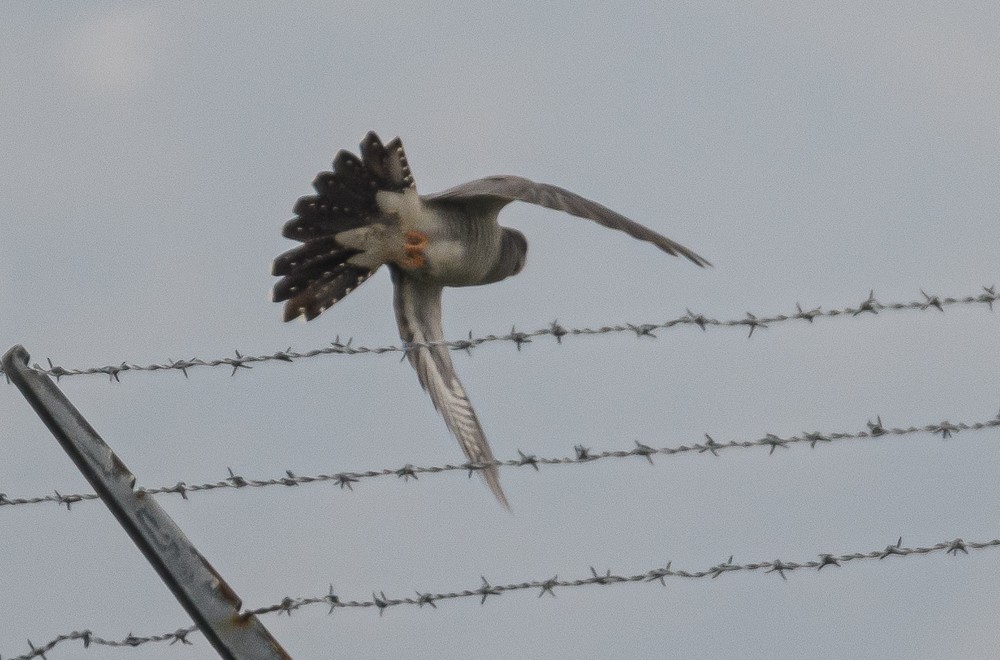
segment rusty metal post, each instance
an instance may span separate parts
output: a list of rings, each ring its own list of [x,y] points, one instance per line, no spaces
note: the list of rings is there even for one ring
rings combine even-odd
[[[32,406],[187,612],[221,657],[236,660],[291,658],[254,615],[240,614],[241,600],[151,496],[134,490],[135,477],[49,377],[27,366],[30,356],[19,344],[2,356],[3,370]]]

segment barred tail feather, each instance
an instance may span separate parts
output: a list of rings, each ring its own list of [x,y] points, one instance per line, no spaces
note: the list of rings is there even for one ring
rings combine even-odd
[[[304,291],[287,300],[284,310],[284,321],[289,321],[302,315],[309,322],[366,281],[374,271],[343,263],[319,274]]]
[[[339,151],[333,162],[333,170],[319,173],[312,184],[317,194],[300,198],[294,208],[295,217],[284,225],[281,235],[304,243],[274,259],[272,274],[283,278],[274,286],[273,297],[274,302],[285,302],[284,317],[286,321],[302,315],[308,320],[314,318],[366,281],[375,271],[352,264],[347,261],[360,252],[340,246],[334,237],[339,233],[378,222],[380,214],[375,195],[381,190],[400,191],[414,184],[399,137],[384,145],[374,132],[369,132],[360,145],[361,158],[347,151]]]

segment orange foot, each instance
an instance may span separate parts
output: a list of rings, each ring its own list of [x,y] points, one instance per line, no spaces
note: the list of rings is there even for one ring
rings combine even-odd
[[[404,235],[405,242],[407,247],[411,247],[418,249],[424,249],[428,243],[428,237],[421,232],[415,231],[407,231]]]
[[[399,262],[402,267],[406,269],[418,269],[424,266],[426,261],[424,251],[429,241],[427,236],[421,232],[413,231],[407,231],[404,235],[404,256]]]

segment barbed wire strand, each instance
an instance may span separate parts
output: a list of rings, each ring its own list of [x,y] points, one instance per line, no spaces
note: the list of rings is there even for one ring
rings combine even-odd
[[[122,371],[146,371],[179,370],[187,377],[188,368],[230,366],[233,374],[255,362],[287,361],[331,354],[351,355],[402,352],[416,346],[444,345],[454,350],[469,350],[486,343],[504,341],[515,343],[517,348],[537,337],[554,336],[559,344],[564,336],[595,335],[628,332],[655,338],[654,331],[681,325],[697,325],[703,330],[712,327],[747,327],[751,337],[756,329],[797,318],[811,322],[817,317],[856,316],[869,312],[936,309],[943,312],[946,305],[985,303],[991,309],[1000,296],[993,286],[983,288],[982,294],[955,298],[932,296],[922,291],[924,301],[880,303],[873,293],[856,308],[803,310],[798,304],[796,314],[759,316],[748,312],[744,319],[718,320],[688,311],[686,315],[663,323],[623,324],[593,328],[565,328],[555,321],[549,327],[522,333],[513,328],[507,335],[470,336],[466,340],[434,342],[404,346],[363,347],[340,342],[339,337],[328,347],[302,352],[287,350],[265,355],[242,355],[238,350],[234,358],[171,360],[164,364],[125,364],[71,370],[49,362],[47,369],[36,364],[32,367],[57,379],[72,375],[105,374],[117,382]],[[377,608],[380,615],[388,608],[401,605],[436,606],[435,601],[471,597],[485,599],[510,591],[539,589],[539,598],[547,593],[554,597],[556,588],[659,581],[664,584],[667,577],[716,578],[726,572],[763,570],[786,579],[785,572],[810,568],[819,569],[861,559],[883,559],[891,555],[904,557],[944,551],[951,554],[1000,546],[1000,538],[985,542],[964,542],[961,538],[925,547],[903,548],[901,539],[883,550],[836,555],[822,553],[819,560],[801,562],[769,561],[736,565],[729,561],[695,572],[671,569],[671,565],[634,575],[600,574],[591,567],[592,577],[572,580],[551,579],[492,586],[483,576],[481,587],[454,592],[419,593],[415,597],[393,598],[373,592],[371,600],[340,600],[331,587],[327,596],[283,599],[278,604],[247,611],[253,614],[292,612],[305,606],[323,604],[330,607],[330,613],[339,608]],[[692,452],[717,454],[721,449],[769,446],[771,455],[779,447],[788,448],[790,444],[808,442],[813,449],[817,443],[924,432],[941,434],[944,439],[963,430],[981,430],[1000,426],[1000,418],[983,422],[885,428],[880,420],[868,423],[869,431],[825,434],[818,432],[782,437],[770,433],[758,440],[717,443],[706,433],[707,442],[655,449],[637,442],[635,449],[594,452],[576,445],[574,458],[540,458],[520,452],[520,459],[497,461],[495,465],[514,466],[549,464],[580,464],[606,458],[644,457],[652,463],[652,456]],[[298,477],[289,471],[280,479],[249,480],[231,473],[225,481],[188,486],[181,482],[174,486],[142,489],[151,494],[176,493],[187,499],[187,493],[225,488],[262,487],[276,485],[290,486],[331,480],[348,489],[359,479],[395,475],[407,479],[422,474],[459,470],[474,472],[493,464],[468,464],[419,467],[410,465],[399,468]],[[86,649],[93,645],[133,647],[155,642],[192,644],[186,637],[197,629],[190,627],[159,635],[137,636],[131,634],[120,640],[104,639],[87,630],[60,635],[40,647],[28,642],[30,651],[13,660],[42,657],[63,641],[82,640]],[[57,492],[52,496],[9,498],[0,493],[0,505],[30,504],[51,501],[71,507],[72,503],[99,498],[95,493],[62,495]]]
[[[572,457],[540,457],[518,451],[519,458],[483,463],[449,464],[430,466],[416,466],[408,464],[400,468],[388,468],[355,472],[343,472],[302,476],[287,470],[284,477],[263,479],[247,479],[229,470],[229,477],[220,481],[188,485],[183,481],[171,486],[136,489],[147,494],[176,494],[186,500],[189,493],[229,489],[258,488],[276,486],[294,487],[306,484],[330,482],[353,491],[353,485],[364,479],[394,476],[408,481],[422,475],[458,471],[473,472],[495,466],[512,468],[529,466],[538,471],[540,465],[577,465],[612,458],[642,457],[653,464],[653,457],[692,453],[718,455],[721,450],[767,447],[771,456],[778,448],[789,449],[792,445],[808,443],[812,449],[820,444],[855,439],[873,439],[885,436],[899,436],[920,433],[938,434],[945,440],[962,431],[977,431],[1000,428],[1000,414],[985,421],[952,423],[948,421],[920,426],[890,427],[884,425],[880,416],[866,423],[867,430],[826,433],[818,431],[785,436],[768,433],[754,440],[717,442],[706,432],[704,441],[692,444],[658,448],[636,442],[634,448],[596,452],[577,444]],[[0,492],[0,507],[54,502],[69,509],[76,503],[100,498],[95,493],[63,494],[56,491],[52,495],[18,498],[12,498]]]
[[[720,327],[747,327],[749,337],[758,329],[765,329],[776,323],[798,320],[813,322],[815,318],[844,316],[857,317],[866,313],[877,314],[883,311],[917,310],[924,311],[933,309],[943,312],[947,306],[985,304],[992,311],[993,303],[1000,300],[1000,294],[994,286],[982,286],[982,293],[960,297],[942,297],[921,292],[924,300],[883,303],[876,299],[873,290],[858,306],[824,310],[820,307],[805,309],[797,304],[795,313],[764,316],[747,313],[745,318],[722,320],[695,313],[688,309],[685,315],[665,322],[635,324],[629,323],[589,328],[567,328],[554,321],[547,327],[528,332],[520,332],[513,327],[508,334],[473,337],[471,330],[467,339],[369,347],[352,345],[353,339],[343,343],[338,336],[330,346],[300,352],[290,349],[259,355],[245,355],[236,349],[234,357],[209,359],[193,358],[185,360],[168,359],[166,363],[138,364],[123,362],[117,365],[82,368],[69,368],[54,364],[49,358],[47,368],[35,363],[32,368],[58,379],[65,376],[104,374],[111,380],[120,382],[120,373],[134,371],[181,371],[187,378],[189,369],[200,367],[230,367],[233,375],[240,369],[249,369],[256,363],[276,361],[291,362],[323,355],[348,355],[402,353],[415,347],[446,346],[452,349],[469,351],[484,344],[498,342],[515,343],[517,349],[539,337],[553,336],[560,345],[564,337],[603,335],[632,332],[639,338],[645,337],[656,338],[654,332],[683,325],[696,326],[704,330]]]
[[[389,608],[406,605],[436,609],[439,601],[469,598],[478,598],[483,605],[488,598],[510,592],[538,590],[538,598],[547,595],[555,597],[557,589],[589,586],[659,582],[666,587],[666,578],[715,579],[727,573],[744,572],[760,572],[777,575],[787,581],[786,573],[808,569],[822,570],[826,566],[837,567],[859,560],[882,560],[891,556],[904,557],[942,553],[956,555],[1000,546],[1000,538],[982,542],[966,541],[958,538],[928,546],[904,547],[901,538],[880,550],[842,554],[822,553],[817,559],[801,561],[774,560],[749,563],[734,563],[732,555],[726,561],[701,570],[689,571],[672,568],[672,563],[635,574],[615,574],[609,569],[602,573],[590,566],[590,576],[576,579],[559,579],[558,575],[545,579],[493,585],[484,576],[477,588],[445,592],[416,592],[415,596],[393,598],[380,591],[367,600],[345,600],[336,594],[332,585],[325,595],[300,598],[286,597],[276,604],[244,611],[254,615],[274,613],[290,615],[303,607],[318,605],[329,607],[329,615],[338,609],[357,608],[376,609],[381,616]],[[86,630],[60,635],[39,647],[28,641],[30,651],[11,660],[22,660],[41,657],[64,641],[82,640],[86,649],[93,645],[119,647],[135,647],[154,642],[193,644],[188,637],[197,627],[191,626],[168,633],[148,636],[129,635],[121,640],[106,639]]]

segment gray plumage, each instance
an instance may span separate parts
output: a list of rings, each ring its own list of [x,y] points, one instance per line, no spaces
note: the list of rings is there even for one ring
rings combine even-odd
[[[523,270],[528,246],[524,234],[496,223],[499,212],[512,201],[524,201],[585,218],[653,244],[668,254],[684,257],[701,267],[710,263],[687,248],[599,204],[564,189],[515,176],[493,176],[475,180],[438,193],[418,196],[399,137],[384,145],[372,131],[361,143],[361,159],[343,150],[335,158],[333,171],[319,174],[313,184],[318,194],[301,198],[294,209],[297,216],[284,225],[283,235],[304,243],[276,258],[272,273],[283,278],[274,286],[274,301],[285,302],[285,321],[302,315],[309,321],[366,281],[381,265],[389,265],[394,285],[394,305],[400,335],[419,380],[471,462],[489,464],[495,461],[477,416],[455,372],[446,346],[425,344],[444,341],[441,320],[441,297],[444,286],[472,286],[500,281]],[[499,482],[499,470],[494,465],[479,472],[502,505],[509,506]]]

